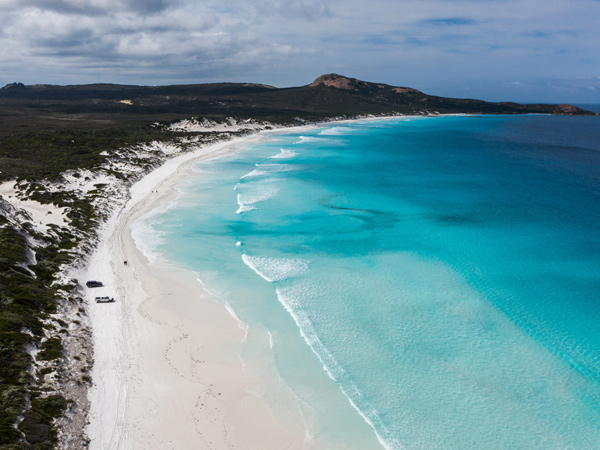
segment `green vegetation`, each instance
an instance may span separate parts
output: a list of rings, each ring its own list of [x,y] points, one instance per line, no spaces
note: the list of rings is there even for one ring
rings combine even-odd
[[[61,263],[70,262],[71,256],[64,251],[64,247],[72,247],[73,237],[67,234],[65,239],[48,239],[45,246],[35,248],[37,263],[27,267],[27,242],[21,231],[9,226],[5,218],[0,233],[0,449],[16,448],[31,449],[53,448],[56,442],[56,431],[53,427],[53,419],[62,414],[66,407],[66,401],[58,395],[38,396],[31,388],[34,382],[30,374],[31,359],[26,345],[39,346],[37,360],[55,364],[63,357],[63,345],[59,336],[44,339],[45,332],[54,331],[55,326],[43,324],[49,313],[55,313],[59,288],[70,289],[74,286],[52,286]],[[44,376],[55,371],[56,367],[45,367],[38,372],[38,380],[43,381]],[[54,320],[62,331],[67,324],[61,320]],[[23,419],[17,429],[14,425],[22,414]],[[29,399],[32,406],[26,408]]]
[[[41,414],[48,420],[52,419],[57,418],[62,415],[68,404],[67,400],[63,397],[59,395],[54,395],[42,398],[37,398],[32,400],[32,404],[33,408],[37,410]]]
[[[56,433],[52,426],[52,421],[61,416],[68,406],[68,401],[60,395],[52,395],[45,397],[34,397],[31,401],[31,408],[25,413],[19,428],[25,435],[30,448],[35,449],[52,449],[57,442]],[[21,448],[29,448],[25,446]]]
[[[62,413],[66,406],[65,400],[56,395],[41,397],[33,392],[34,381],[30,374],[32,359],[27,350],[27,345],[40,347],[36,359],[55,365],[63,357],[63,344],[57,335],[44,340],[45,332],[54,332],[56,327],[45,321],[50,313],[56,313],[59,288],[70,291],[75,285],[63,286],[53,285],[60,265],[72,261],[72,255],[68,252],[77,244],[77,240],[71,233],[57,233],[57,237],[37,236],[38,240],[44,237],[44,245],[29,249],[25,235],[34,233],[26,223],[21,229],[10,224],[6,217],[0,215],[0,308],[0,449],[18,448],[27,449],[52,449],[56,442],[56,431],[53,426],[53,419]],[[56,367],[48,366],[39,371],[37,380],[43,382],[45,375],[55,371]],[[28,253],[32,249],[36,255],[36,264],[27,264]],[[61,320],[53,320],[62,331],[67,324]],[[82,214],[82,224],[92,219],[85,216],[85,207]],[[16,429],[15,424],[22,415],[22,420]]]
[[[16,419],[23,411],[27,402],[27,386],[31,381],[29,373],[31,359],[25,347],[34,341],[34,337],[21,331],[25,328],[31,330],[32,334],[40,337],[42,333],[41,322],[33,316],[41,310],[40,306],[33,297],[39,287],[36,282],[20,265],[25,261],[27,248],[24,237],[14,229],[5,225],[0,230],[0,418],[0,449],[6,444],[18,443],[22,435],[14,426]]]
[[[62,356],[63,349],[62,348],[62,341],[58,338],[50,338],[42,343],[38,355],[38,359],[42,361],[52,361],[58,359]]]
[[[101,164],[107,159],[100,154],[104,151],[113,151],[133,143],[148,142],[154,140],[163,140],[170,137],[163,130],[149,126],[141,126],[134,124],[130,127],[106,127],[88,128],[87,124],[79,130],[76,122],[74,129],[31,129],[27,127],[22,131],[0,127],[0,165],[3,179],[55,179],[59,177],[60,173],[68,169],[92,168]],[[49,197],[48,201],[55,200]]]

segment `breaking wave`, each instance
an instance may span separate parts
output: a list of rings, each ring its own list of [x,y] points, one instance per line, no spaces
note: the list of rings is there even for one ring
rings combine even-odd
[[[273,163],[269,164],[257,164],[255,165],[257,168],[246,174],[239,179],[269,175],[277,173],[288,172],[299,169],[298,167],[293,165],[285,164],[276,164]]]
[[[353,132],[357,130],[349,127],[337,126],[325,129],[318,134],[323,135],[336,135],[334,136],[348,134]]]
[[[311,289],[304,283],[293,287],[277,287],[276,292],[279,301],[292,317],[305,341],[321,362],[325,371],[331,379],[339,385],[341,390],[352,406],[369,425],[374,430],[378,440],[386,450],[404,450],[405,448],[398,440],[394,438],[393,434],[383,422],[378,411],[365,399],[362,393],[343,368],[322,342],[310,316],[302,307],[306,300],[306,296],[311,296]]]
[[[279,154],[273,156],[269,159],[286,159],[291,158],[298,155],[298,153],[290,150],[285,149],[281,149]]]
[[[293,143],[296,144],[300,144],[308,142],[313,142],[318,141],[323,139],[321,138],[309,136],[299,136],[299,140]]]
[[[308,262],[300,259],[292,258],[255,257],[244,254],[242,257],[244,263],[260,276],[270,282],[277,282],[288,278],[295,277],[305,274],[308,270],[309,266]]]
[[[253,189],[248,192],[240,192],[237,196],[237,202],[239,206],[238,210],[235,212],[238,214],[256,209],[256,203],[270,199],[277,195],[280,189],[272,183],[252,184]]]

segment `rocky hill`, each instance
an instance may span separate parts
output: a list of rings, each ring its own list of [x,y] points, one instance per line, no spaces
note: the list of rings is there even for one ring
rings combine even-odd
[[[11,83],[0,90],[0,115],[5,117],[10,112],[20,115],[32,115],[42,118],[49,115],[60,121],[59,114],[85,116],[95,120],[130,119],[174,120],[187,117],[191,115],[222,119],[228,116],[285,122],[298,117],[308,120],[344,115],[351,116],[371,114],[426,114],[441,113],[504,114],[539,113],[577,115],[595,114],[576,107],[544,104],[522,105],[508,102],[494,103],[471,99],[459,99],[431,96],[412,88],[367,82],[335,74],[328,74],[319,77],[309,85],[280,89],[265,85],[248,83],[221,83],[190,85],[156,86],[152,87],[103,84],[60,86],[38,84],[26,86],[21,83]]]
[[[391,115],[431,115],[456,113],[475,114],[520,114],[535,113],[569,115],[596,115],[571,105],[530,104],[524,105],[510,102],[494,103],[471,99],[457,99],[432,96],[411,88],[368,82],[335,74],[326,74],[304,86],[284,88],[252,83],[222,83],[163,86],[139,86],[108,84],[73,85],[65,86],[42,84],[31,85],[15,82],[0,88],[0,180],[24,176],[53,176],[71,167],[89,166],[99,161],[98,153],[103,150],[117,149],[125,145],[162,139],[164,130],[152,124],[166,124],[191,118],[222,123],[228,118],[283,124],[290,124],[339,118]]]

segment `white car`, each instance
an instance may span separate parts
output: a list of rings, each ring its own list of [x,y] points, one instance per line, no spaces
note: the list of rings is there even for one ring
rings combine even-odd
[[[101,296],[103,297],[95,297],[96,304],[97,303],[108,303],[116,301],[114,299],[114,298],[106,296]]]

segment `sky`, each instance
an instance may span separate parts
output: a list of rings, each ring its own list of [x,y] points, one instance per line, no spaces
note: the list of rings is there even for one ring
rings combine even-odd
[[[491,101],[600,103],[600,0],[209,0],[0,0],[0,86],[14,81],[29,84],[81,84],[98,82],[143,85],[183,84],[226,81],[263,83],[280,87],[306,85],[324,73],[336,73],[368,81],[416,88],[428,94],[464,98],[478,98]]]

